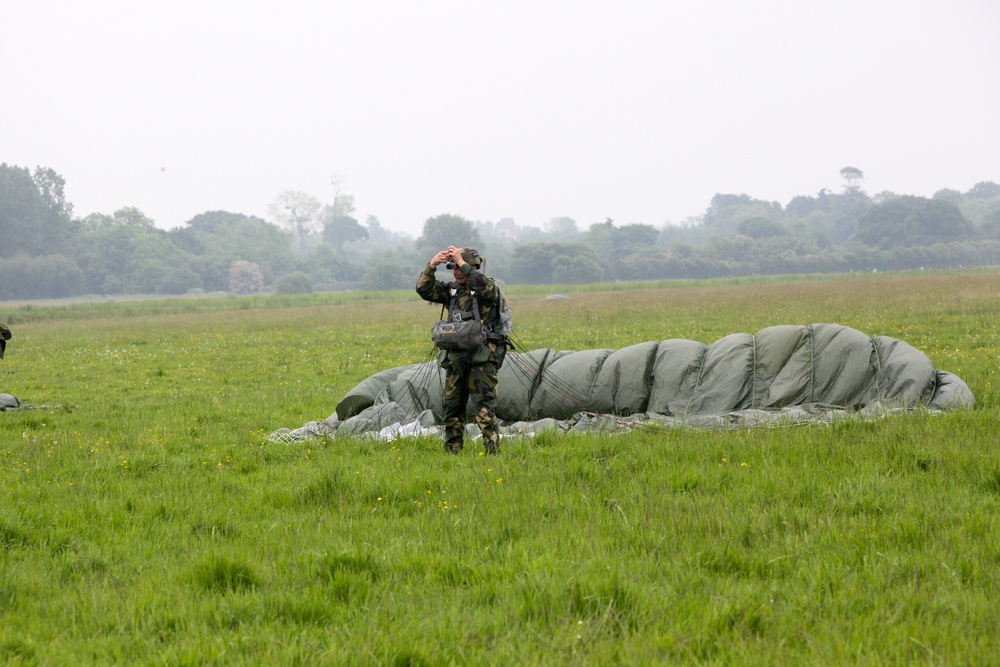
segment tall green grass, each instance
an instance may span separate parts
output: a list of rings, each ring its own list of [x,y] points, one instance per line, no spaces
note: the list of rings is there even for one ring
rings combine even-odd
[[[0,661],[12,664],[674,664],[993,664],[1000,660],[994,637],[998,624],[1000,461],[996,431],[1000,276],[990,273],[926,273],[807,280],[668,285],[570,292],[568,300],[545,301],[547,290],[511,289],[519,338],[529,347],[580,349],[679,337],[710,343],[726,334],[788,323],[836,322],[905,340],[968,383],[979,401],[975,410],[936,416],[917,414],[869,422],[721,432],[643,431],[613,436],[545,435],[506,443],[501,457],[483,457],[477,447],[448,458],[434,439],[316,441],[288,446],[267,442],[267,433],[329,416],[344,392],[376,371],[429,358],[428,330],[438,311],[406,295],[338,303],[257,301],[249,309],[153,310],[127,303],[103,304],[100,314],[61,305],[54,316],[37,306],[18,323],[0,371],[0,389],[46,409],[0,413]]]

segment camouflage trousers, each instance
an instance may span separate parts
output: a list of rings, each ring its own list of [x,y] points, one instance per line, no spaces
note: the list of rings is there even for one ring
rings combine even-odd
[[[497,453],[499,449],[499,440],[495,412],[495,405],[497,393],[497,366],[492,353],[488,362],[473,365],[464,363],[446,365],[446,376],[443,390],[444,424],[444,445],[447,452],[458,453],[463,448],[465,428],[466,407],[470,400],[473,404],[475,421],[482,433],[484,446],[487,453]]]

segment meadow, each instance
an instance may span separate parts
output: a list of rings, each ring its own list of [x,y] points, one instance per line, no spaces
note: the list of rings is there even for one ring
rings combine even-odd
[[[343,393],[378,370],[430,359],[429,329],[439,312],[409,292],[339,294],[0,307],[0,317],[15,333],[0,364],[0,388],[39,408],[0,414],[0,664],[329,665],[998,664],[1000,615],[1000,451],[997,364],[1000,353],[1000,273],[958,271],[509,289],[518,337],[526,348],[588,349],[678,337],[711,343],[725,335],[780,324],[837,323],[904,340],[967,382],[978,402],[974,410],[750,430],[637,432],[588,436],[553,434],[504,442],[502,455],[489,458],[470,445],[461,456],[445,456],[437,439],[307,441],[287,446],[267,440],[271,431],[329,417]]]

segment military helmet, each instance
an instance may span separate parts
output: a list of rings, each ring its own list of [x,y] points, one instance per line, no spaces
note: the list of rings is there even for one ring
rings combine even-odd
[[[486,261],[481,257],[476,249],[472,248],[461,248],[461,255],[464,262],[478,268]],[[457,264],[453,261],[449,261],[446,266],[449,270],[453,270],[457,268]]]
[[[475,248],[461,248],[461,254],[465,262],[474,266],[481,266],[483,259]]]

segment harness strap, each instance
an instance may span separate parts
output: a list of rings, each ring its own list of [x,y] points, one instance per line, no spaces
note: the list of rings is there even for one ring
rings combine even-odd
[[[498,305],[497,320],[491,323],[483,323],[487,340],[502,342],[504,348],[513,346],[508,337],[496,333],[495,330],[496,325],[499,321],[499,309],[502,305]],[[457,301],[457,289],[453,288],[450,291],[450,298],[448,306],[447,321],[454,321],[454,315],[457,311],[456,303]],[[473,298],[472,308],[474,320],[481,321],[481,315],[479,307],[479,294],[472,290],[469,291]],[[442,303],[442,319],[444,319],[444,313],[445,305]]]
[[[452,288],[450,291],[450,300],[448,306],[448,321],[452,321],[454,315],[457,311],[457,289]],[[481,318],[478,302],[479,303],[478,295],[475,291],[469,290],[473,298],[472,301],[473,319],[479,321]]]

